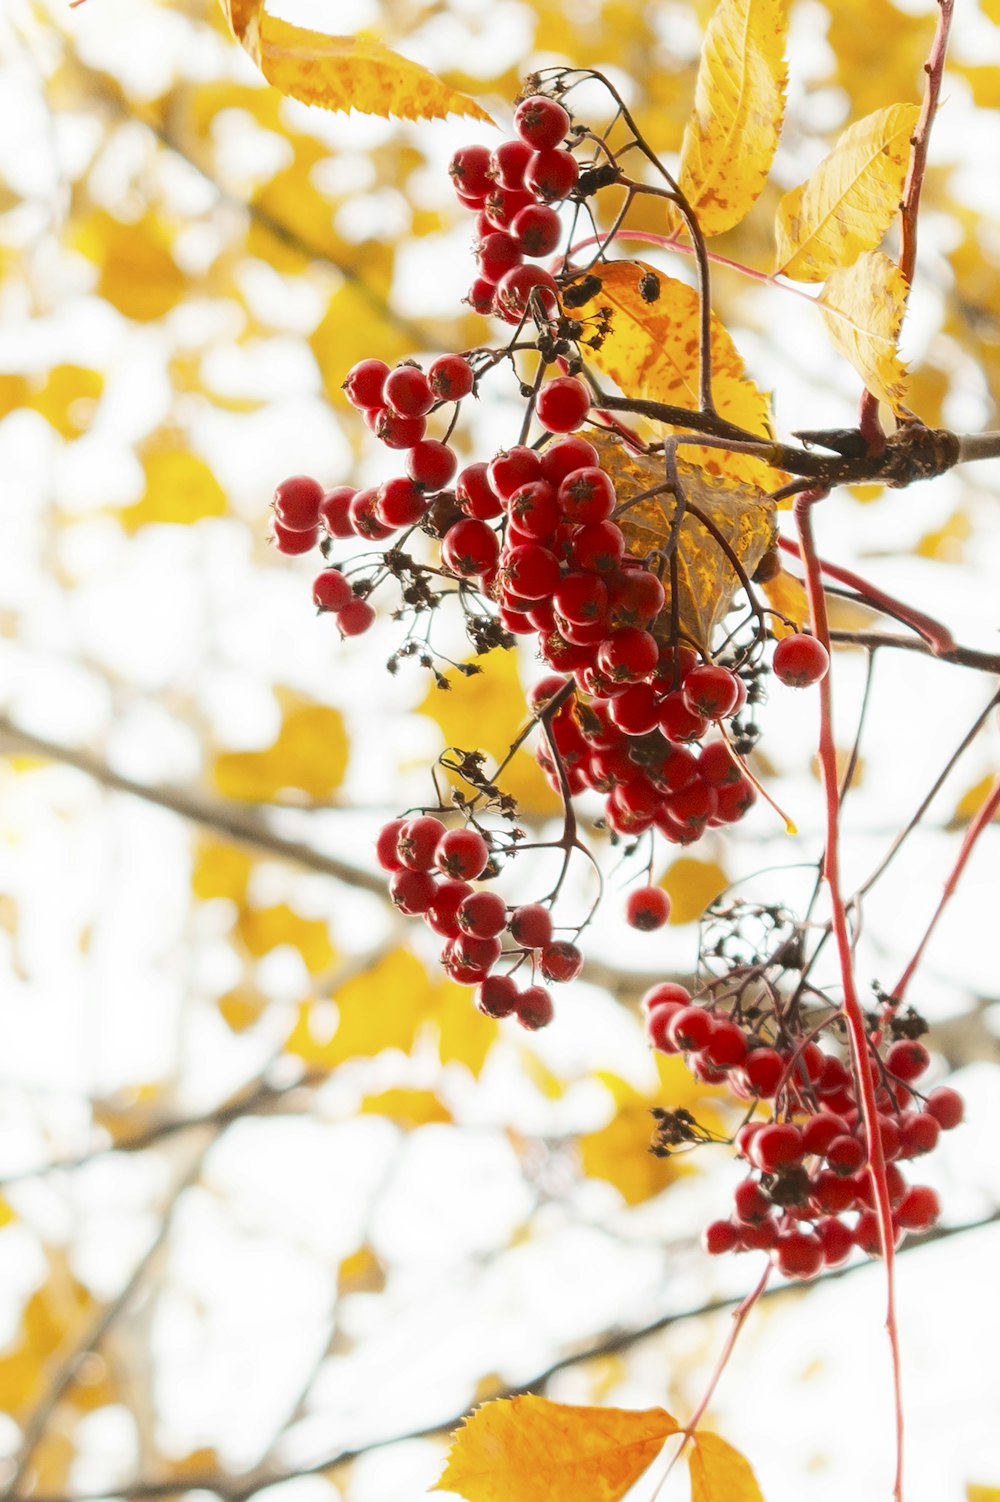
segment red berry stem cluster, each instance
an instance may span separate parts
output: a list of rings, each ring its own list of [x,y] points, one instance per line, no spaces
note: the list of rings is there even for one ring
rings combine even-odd
[[[770,989],[767,1004],[744,1002],[745,976],[734,1001],[724,1004],[730,978],[714,983],[697,999],[683,986],[668,982],[654,987],[643,998],[647,1032],[653,1047],[666,1054],[681,1054],[697,1080],[727,1087],[737,1098],[754,1102],[750,1115],[735,1135],[736,1154],[748,1164],[748,1176],[735,1188],[733,1216],[710,1223],[703,1236],[710,1254],[765,1249],[784,1276],[809,1279],[825,1267],[839,1266],[857,1247],[872,1257],[880,1254],[880,1231],[858,1082],[838,1040],[843,1028],[836,1008],[804,1010],[798,1002],[782,1006]],[[930,1230],[940,1213],[934,1189],[908,1182],[900,1166],[933,1150],[941,1133],[960,1124],[964,1108],[957,1092],[943,1085],[924,1093],[918,1085],[930,1065],[930,1054],[917,1035],[925,1026],[913,1013],[896,1018],[892,998],[883,998],[884,1010],[870,1019],[866,1064],[873,1083],[895,1235]],[[659,1155],[707,1138],[686,1112],[658,1111],[653,1151]]]

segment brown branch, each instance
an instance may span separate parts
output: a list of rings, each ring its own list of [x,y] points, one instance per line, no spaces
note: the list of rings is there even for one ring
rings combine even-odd
[[[847,645],[855,645],[872,650],[880,648],[901,649],[929,657],[933,661],[957,665],[1000,676],[1000,653],[990,653],[957,645],[949,650],[936,653],[925,639],[886,632],[869,631],[830,630],[831,641]],[[860,601],[855,594],[828,589],[828,593],[843,593],[843,597]]]

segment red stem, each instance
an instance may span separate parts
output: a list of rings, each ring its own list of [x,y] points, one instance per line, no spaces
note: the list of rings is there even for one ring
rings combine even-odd
[[[842,1010],[848,1032],[852,1060],[858,1084],[882,1253],[885,1261],[887,1288],[886,1327],[890,1345],[895,1404],[896,1466],[893,1494],[894,1502],[902,1502],[903,1444],[903,1416],[899,1335],[896,1311],[894,1230],[885,1159],[879,1132],[875,1084],[869,1064],[869,1047],[864,1014],[856,984],[849,927],[841,885],[839,829],[840,802],[834,729],[831,673],[819,683],[820,719],[818,750],[826,812],[826,842],[822,871],[830,896],[832,926],[839,958],[843,993]],[[797,498],[794,509],[814,636],[829,650],[830,635],[822,577],[823,566],[815,550],[810,507],[825,493],[811,489]]]
[[[890,595],[852,571],[817,557],[816,563],[828,577],[855,590],[861,598],[862,603],[867,603],[912,627],[928,644],[935,656],[944,656],[956,651],[956,643],[947,628],[941,623]],[[782,549],[804,560],[801,544],[781,536],[778,543]]]
[[[944,887],[942,895],[928,926],[914,954],[893,991],[893,1000],[896,1005],[902,1002],[907,987],[922,958],[927,945],[944,910],[955,891],[966,864],[980,836],[992,821],[1000,807],[1000,776],[994,782],[987,798],[976,814],[965,835],[957,859]]]

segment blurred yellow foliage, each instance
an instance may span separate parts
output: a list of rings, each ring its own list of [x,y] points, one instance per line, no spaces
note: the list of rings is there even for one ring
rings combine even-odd
[[[349,753],[349,743],[341,714],[332,707],[302,701],[285,691],[286,711],[276,740],[266,750],[218,753],[213,763],[212,777],[217,790],[226,798],[247,802],[267,802],[289,792],[303,794],[315,800],[329,798],[340,785],[346,769]]]
[[[720,864],[690,856],[680,856],[675,859],[661,878],[658,884],[669,894],[671,901],[670,923],[680,925],[698,920],[708,906],[729,884],[730,878]]]
[[[290,945],[299,953],[309,973],[315,975],[328,970],[336,958],[336,953],[330,940],[327,924],[321,919],[305,919],[287,904],[283,903],[267,907],[242,908],[236,926],[236,934],[251,955],[259,960],[279,946]]]

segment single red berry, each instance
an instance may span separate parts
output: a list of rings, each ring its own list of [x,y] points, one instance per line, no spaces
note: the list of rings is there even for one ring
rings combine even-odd
[[[505,502],[522,486],[542,478],[542,466],[538,454],[533,450],[521,444],[500,453],[488,464],[488,480],[495,493]]]
[[[522,263],[523,255],[515,240],[507,232],[494,230],[474,247],[474,254],[482,277],[496,285],[507,272]]]
[[[375,423],[374,432],[381,442],[393,450],[410,450],[423,439],[426,429],[426,421],[424,417],[405,417],[399,415],[386,406],[379,414]]]
[[[771,1047],[766,1046],[750,1052],[742,1067],[742,1074],[752,1092],[767,1097],[772,1096],[777,1088],[785,1069],[785,1060],[779,1052]]]
[[[925,1111],[934,1118],[943,1130],[950,1130],[956,1127],[962,1122],[964,1115],[964,1102],[958,1092],[948,1086],[940,1086],[931,1091],[926,1098]]]
[[[518,324],[530,313],[538,320],[551,320],[558,315],[559,308],[557,283],[551,273],[538,266],[518,265],[505,273],[497,283],[494,306],[494,310],[509,323]]]
[[[696,831],[701,831],[715,815],[717,804],[716,790],[696,779],[685,787],[669,796],[666,803],[667,812],[682,827]]]
[[[487,196],[483,205],[486,217],[492,231],[508,233],[519,211],[535,202],[535,195],[526,189],[508,189],[495,184]]]
[[[709,1039],[704,1051],[708,1061],[713,1065],[722,1069],[729,1069],[741,1064],[747,1053],[747,1045],[746,1038],[741,1028],[729,1019],[720,1019],[713,1022]]]
[[[647,677],[655,667],[658,655],[658,645],[652,634],[640,628],[623,628],[603,643],[597,655],[597,667],[615,682],[624,683],[637,682]]]
[[[859,1137],[847,1135],[840,1135],[833,1138],[826,1150],[825,1156],[830,1168],[838,1174],[845,1176],[855,1173],[866,1162],[867,1156],[866,1147]]]
[[[819,1221],[816,1228],[823,1250],[824,1264],[829,1267],[837,1266],[846,1261],[855,1245],[853,1233],[845,1224],[834,1216],[828,1216]]]
[[[349,602],[336,613],[335,620],[340,633],[344,638],[362,635],[369,629],[376,619],[376,613],[372,606],[366,601],[356,598]]]
[[[650,1042],[659,1051],[671,1054],[679,1051],[670,1034],[670,1025],[674,1017],[684,1004],[680,1002],[663,1002],[649,1011],[646,1021],[646,1029]]]
[[[398,854],[397,844],[399,833],[406,821],[405,819],[395,819],[386,823],[379,832],[376,843],[376,857],[381,868],[391,873],[405,868]]]
[[[625,542],[620,528],[610,520],[581,526],[573,536],[569,554],[571,562],[578,568],[603,573],[612,573],[618,569],[624,554]]]
[[[767,1216],[762,1221],[752,1224],[744,1224],[739,1227],[739,1250],[771,1250],[777,1243],[779,1232],[777,1223],[773,1217]]]
[[[367,489],[356,492],[348,507],[348,516],[354,533],[369,540],[380,541],[389,537],[394,529],[381,521],[378,511],[379,491],[375,489]]]
[[[458,192],[472,198],[485,195],[492,185],[488,174],[491,161],[491,152],[484,146],[476,144],[459,148],[453,155],[448,171]]]
[[[460,931],[457,916],[460,906],[474,891],[470,883],[449,878],[438,880],[437,890],[433,901],[424,915],[425,922],[437,934],[448,939],[457,938]]]
[[[483,836],[476,829],[467,828],[448,831],[441,839],[435,854],[435,862],[439,869],[452,877],[472,881],[481,876],[489,860],[489,848]]]
[[[314,527],[308,531],[289,530],[275,519],[271,520],[271,536],[278,551],[287,556],[301,555],[311,550],[318,542],[318,529]]]
[[[558,212],[546,205],[532,203],[519,211],[510,224],[510,233],[524,254],[536,258],[547,256],[556,251],[562,237],[562,225]]]
[[[937,1143],[941,1128],[936,1118],[928,1112],[905,1113],[900,1122],[900,1137],[899,1156],[905,1159],[916,1157],[933,1150]]]
[[[823,1213],[833,1215],[841,1213],[855,1207],[855,1194],[853,1180],[828,1169],[816,1174],[813,1180],[811,1199]]]
[[[489,172],[492,181],[502,187],[513,190],[521,190],[524,186],[524,170],[532,154],[532,149],[529,144],[519,139],[510,139],[501,143],[491,154]]]
[[[455,488],[456,501],[466,515],[479,520],[490,520],[503,514],[503,506],[489,483],[487,464],[477,462],[465,467],[458,476]]]
[[[527,904],[516,908],[511,915],[508,926],[511,936],[518,945],[528,949],[541,948],[551,943],[552,921],[549,910],[539,904]]]
[[[430,871],[434,865],[435,852],[446,831],[444,824],[434,816],[416,816],[405,821],[398,832],[397,853],[403,866],[413,871]]]
[[[651,931],[662,927],[668,920],[671,906],[669,897],[662,888],[650,886],[631,892],[626,902],[626,921],[633,927],[642,931]]]
[[[816,638],[802,634],[794,634],[781,638],[776,647],[773,660],[773,668],[776,676],[784,685],[802,688],[817,683],[825,677],[829,668],[829,655],[823,645]]]
[[[333,538],[344,539],[354,535],[354,530],[350,520],[349,507],[356,493],[353,487],[341,486],[336,487],[325,493],[319,508],[319,519],[328,534]]]
[[[404,915],[411,916],[424,913],[433,901],[436,888],[434,877],[428,872],[409,869],[400,869],[392,875],[389,885],[389,891],[392,902]]]
[[[805,1150],[800,1129],[791,1123],[773,1123],[763,1127],[753,1140],[751,1152],[753,1161],[764,1173],[773,1173],[796,1165],[801,1162]]]
[[[576,185],[579,178],[579,166],[573,155],[567,150],[557,148],[535,152],[529,161],[525,170],[524,180],[526,188],[540,198],[548,202],[560,201],[566,198]]]
[[[379,489],[375,505],[375,514],[382,524],[393,531],[418,523],[426,513],[428,502],[425,492],[408,477],[395,477],[383,483]]]
[[[482,574],[496,564],[500,555],[499,539],[491,527],[485,522],[469,518],[459,521],[449,528],[442,541],[441,552],[442,561],[449,570],[460,577],[471,578]]]
[[[638,626],[648,626],[661,613],[665,600],[665,592],[660,580],[646,569],[624,568],[609,580],[609,621],[613,627]]]
[[[517,546],[505,553],[502,568],[505,585],[518,594],[530,600],[540,599],[552,595],[559,582],[560,574],[558,561],[553,553],[534,542]]]
[[[407,455],[405,466],[407,473],[414,483],[421,486],[424,490],[434,492],[441,490],[452,480],[457,470],[457,455],[449,445],[440,441],[425,439],[416,443]]]
[[[703,1248],[709,1255],[721,1255],[734,1250],[740,1245],[740,1231],[732,1222],[725,1220],[718,1220],[708,1224],[703,1230],[701,1239]]]
[[[697,758],[698,774],[705,783],[718,789],[738,782],[742,776],[739,764],[730,750],[727,742],[719,740],[702,747]]]
[[[669,746],[664,760],[655,767],[655,779],[657,786],[666,792],[677,792],[691,785],[698,776],[698,763],[692,754],[682,747]]]
[[[583,956],[577,945],[564,941],[559,941],[546,945],[542,950],[540,956],[540,969],[546,980],[559,983],[571,982],[580,975],[583,965]]]
[[[886,1068],[897,1078],[907,1083],[917,1080],[930,1065],[930,1055],[926,1047],[917,1040],[900,1039],[889,1048],[885,1060]]]
[[[701,1008],[692,1004],[677,1013],[669,1029],[670,1037],[677,1047],[684,1051],[698,1051],[707,1044],[712,1028],[712,1018]]]
[[[518,105],[514,118],[514,126],[519,138],[532,147],[533,151],[555,147],[564,139],[571,122],[571,117],[564,107],[556,101],[543,95],[534,95],[525,99]]]
[[[532,985],[519,994],[517,1002],[517,1019],[526,1029],[534,1031],[548,1025],[554,1018],[554,1009],[550,993],[542,985]]]
[[[586,385],[575,377],[561,376],[548,381],[539,391],[536,403],[536,414],[540,423],[551,433],[569,433],[581,425],[589,412],[591,403],[590,393]]]
[[[354,598],[353,591],[348,581],[340,571],[335,569],[329,569],[318,575],[313,584],[313,600],[320,611],[339,611]]]
[[[658,719],[661,731],[669,740],[677,742],[688,742],[700,739],[708,730],[708,721],[689,707],[685,699],[683,690],[675,690],[668,693],[661,702]]]
[[[597,466],[585,466],[572,471],[563,478],[558,489],[558,500],[561,513],[566,520],[576,525],[589,525],[609,520],[615,508],[616,498],[614,484],[610,477]]]
[[[734,1207],[738,1219],[745,1223],[758,1223],[767,1217],[772,1207],[771,1200],[756,1180],[747,1179],[738,1184],[734,1192]]]
[[[286,530],[307,532],[315,530],[319,520],[319,510],[324,494],[323,488],[318,481],[306,475],[295,475],[284,480],[274,490],[273,505],[276,518]]]
[[[440,401],[457,401],[472,393],[474,386],[474,375],[471,367],[465,358],[457,354],[445,354],[434,361],[428,371],[427,380],[434,397]]]
[[[522,486],[511,495],[508,504],[508,511],[512,524],[525,539],[547,541],[551,538],[559,519],[554,490],[546,481],[539,479]]]
[[[823,1244],[817,1236],[801,1231],[781,1232],[772,1254],[774,1262],[783,1275],[790,1278],[810,1279],[819,1272],[824,1262]]]
[[[389,372],[389,367],[384,361],[377,359],[365,359],[352,366],[343,383],[343,388],[348,399],[353,406],[359,409],[373,408],[382,403],[384,385]]]
[[[847,1135],[848,1125],[841,1117],[829,1112],[822,1111],[809,1118],[802,1128],[804,1146],[807,1153],[823,1157],[835,1138]]]
[[[402,364],[390,372],[386,379],[383,391],[383,400],[398,416],[420,418],[430,411],[434,403],[434,395],[427,377],[421,370],[412,365]]]
[[[645,736],[656,727],[658,707],[655,693],[647,682],[633,684],[611,700],[608,711],[611,722],[628,736]]]
[[[499,939],[492,937],[488,938],[471,935],[463,931],[453,943],[453,955],[458,964],[463,968],[474,968],[487,975],[501,956],[501,945]]]
[[[937,1193],[930,1187],[918,1185],[910,1188],[899,1204],[894,1217],[897,1225],[904,1229],[918,1231],[927,1230],[935,1224],[940,1215],[940,1204]]]
[[[458,924],[462,932],[473,937],[493,939],[503,932],[507,923],[506,904],[497,893],[489,891],[478,891],[465,898],[457,912]]]
[[[656,985],[648,990],[642,998],[641,1005],[644,1011],[649,1012],[655,1008],[669,1003],[687,1006],[691,1005],[691,996],[686,987],[674,982],[664,982]]]
[[[563,577],[556,588],[553,599],[554,606],[560,615],[571,622],[584,623],[600,621],[603,617],[607,602],[607,589],[600,576],[583,571],[576,571]]]
[[[473,282],[464,300],[476,312],[482,315],[487,316],[492,313],[495,293],[495,284],[482,277],[476,277]]]
[[[516,983],[509,975],[491,975],[478,986],[475,998],[476,1006],[484,1015],[497,1019],[512,1015],[517,1009],[519,997]]]
[[[727,718],[735,709],[738,695],[737,679],[727,668],[714,664],[704,664],[693,669],[687,676],[682,690],[685,702],[691,710],[709,719]]]
[[[599,455],[595,447],[579,435],[559,439],[545,448],[541,456],[541,467],[544,478],[558,488],[566,477],[574,471],[598,466]],[[548,214],[554,211],[544,210]]]

